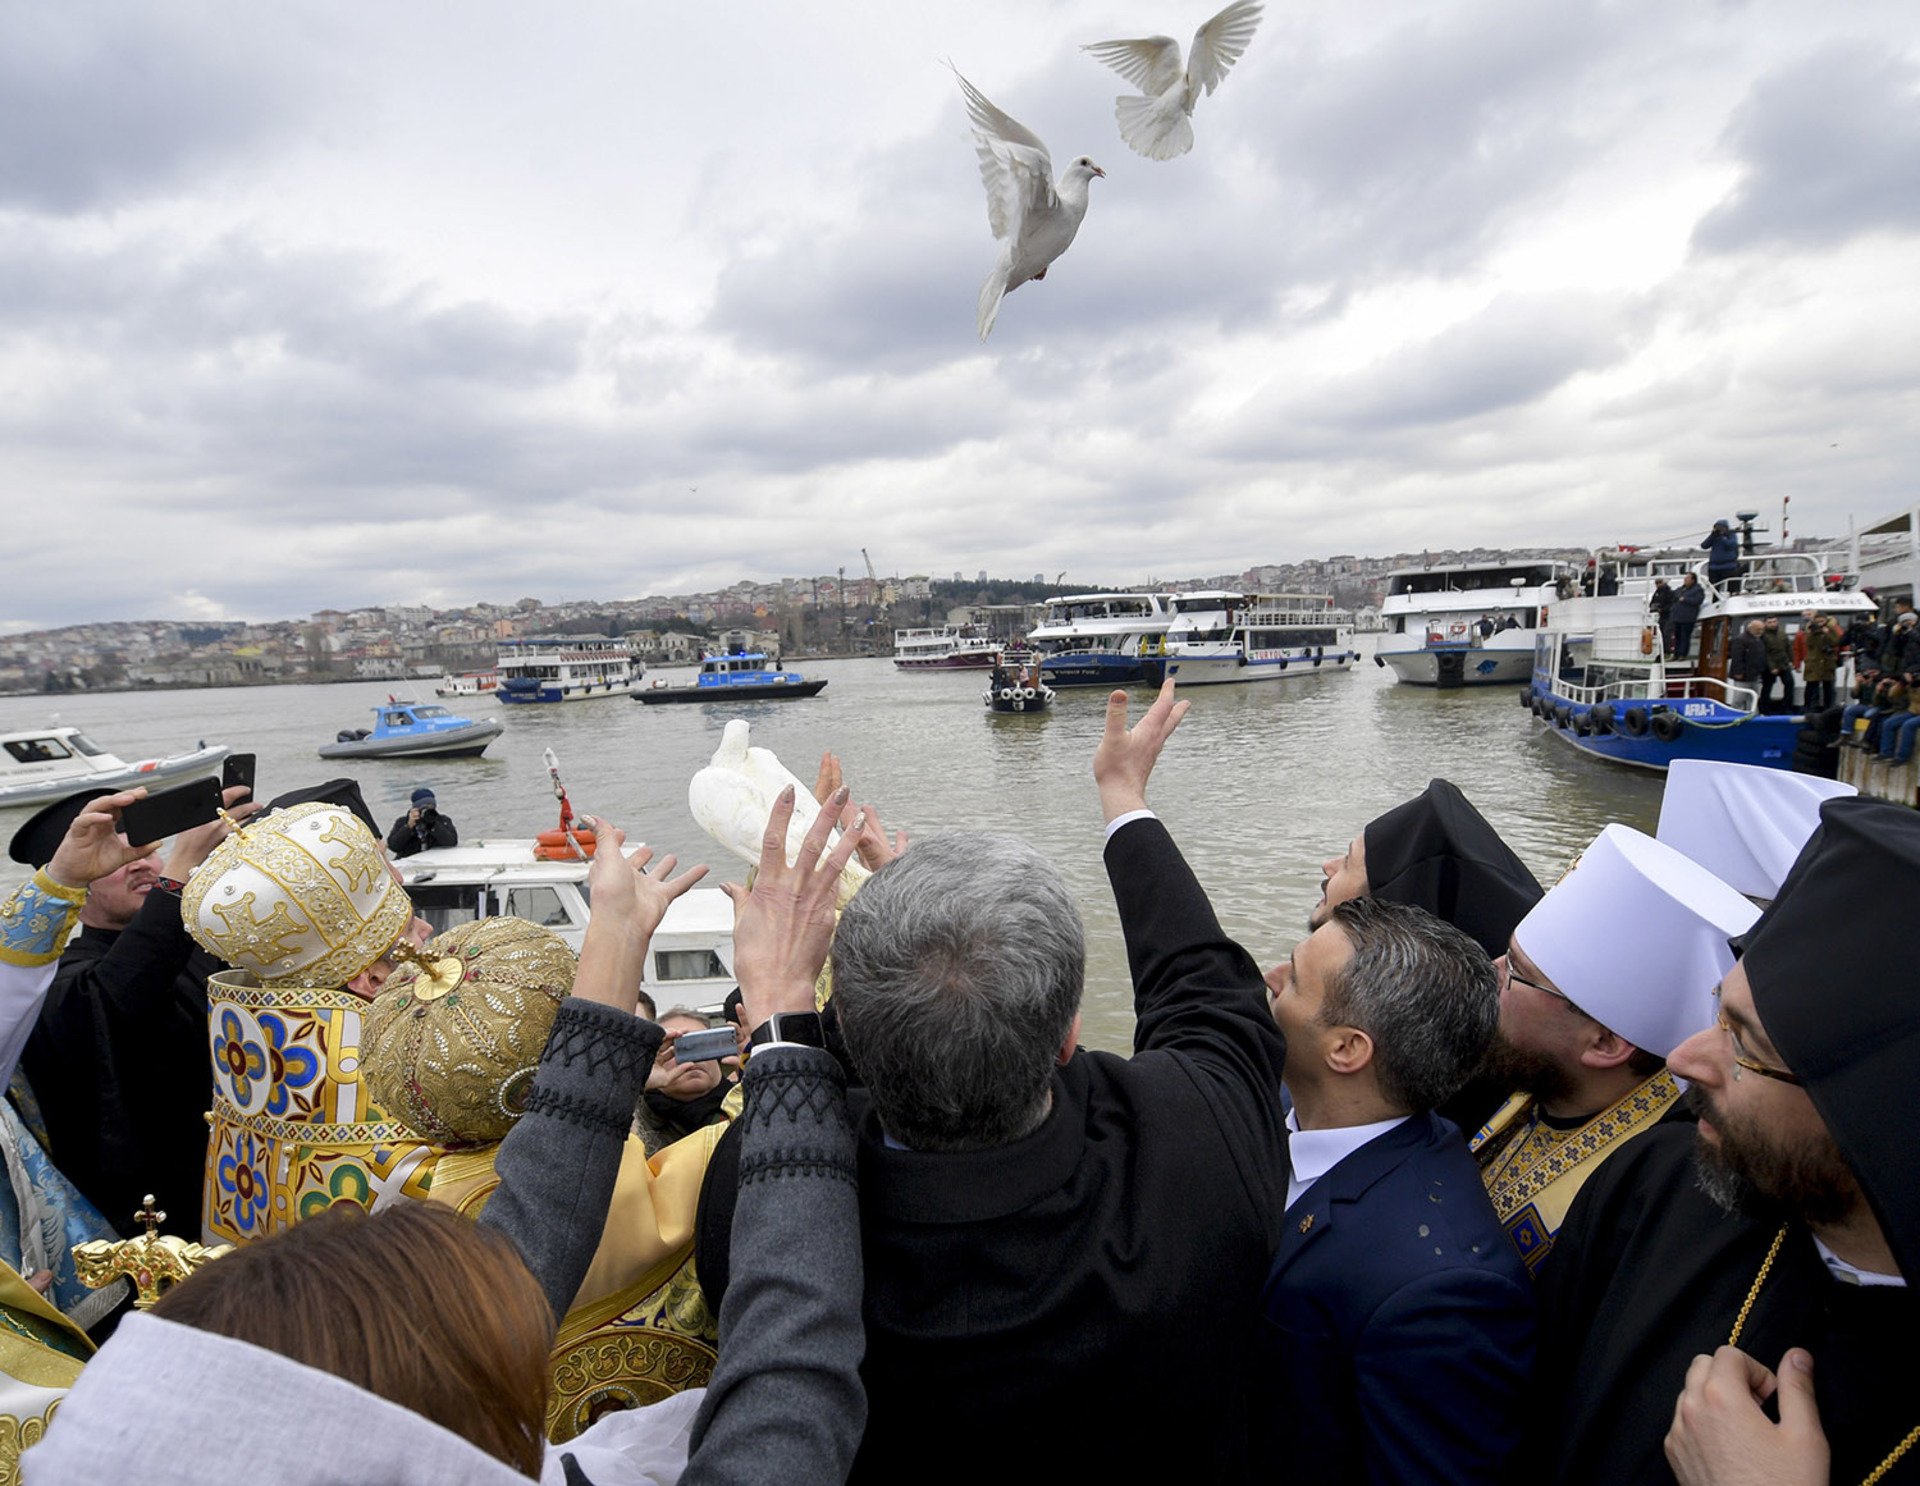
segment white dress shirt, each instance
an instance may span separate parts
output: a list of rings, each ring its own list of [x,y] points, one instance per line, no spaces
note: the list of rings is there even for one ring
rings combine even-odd
[[[1408,1115],[1362,1125],[1302,1131],[1297,1124],[1297,1111],[1290,1108],[1286,1118],[1290,1164],[1287,1203],[1289,1211],[1310,1186],[1347,1156],[1405,1122]]]

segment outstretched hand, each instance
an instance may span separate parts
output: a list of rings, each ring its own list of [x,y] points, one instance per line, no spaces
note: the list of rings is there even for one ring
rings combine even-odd
[[[1712,1357],[1697,1356],[1689,1368],[1663,1448],[1681,1486],[1814,1486],[1828,1481],[1830,1452],[1820,1421],[1812,1380],[1810,1355],[1799,1348],[1785,1353],[1778,1376],[1734,1346],[1721,1346]],[[1762,1410],[1761,1404],[1777,1394],[1780,1423],[1775,1425]]]
[[[621,850],[626,834],[603,818],[583,822],[593,827],[599,844],[587,878],[593,907],[574,984],[575,995],[634,1012],[644,971],[647,946],[671,903],[704,877],[708,868],[698,864],[674,876],[677,858],[670,854],[655,863],[651,849],[643,845],[629,858]]]
[[[761,857],[751,889],[728,883],[722,886],[735,906],[734,969],[741,993],[742,1022],[750,1032],[776,1012],[811,1011],[815,1006],[814,986],[829,949],[836,922],[836,898],[839,876],[856,849],[858,837],[847,830],[829,852],[826,843],[848,800],[844,786],[833,792],[809,829],[793,866],[786,861],[786,841],[795,806],[795,792],[790,785],[775,802],[764,832]]]
[[[1124,814],[1147,808],[1146,785],[1160,752],[1189,709],[1188,701],[1174,701],[1175,681],[1169,676],[1163,683],[1155,700],[1134,726],[1128,728],[1129,694],[1118,690],[1108,696],[1104,735],[1093,757],[1093,769],[1107,823]]]
[[[905,831],[897,832],[890,838],[875,806],[856,806],[849,802],[842,811],[839,822],[840,829],[855,836],[857,854],[862,864],[871,871],[877,871],[906,852],[910,839]]]
[[[129,863],[158,853],[159,842],[132,848],[120,833],[120,811],[126,806],[147,796],[145,787],[96,798],[74,819],[45,869],[51,880],[67,888],[84,887]]]

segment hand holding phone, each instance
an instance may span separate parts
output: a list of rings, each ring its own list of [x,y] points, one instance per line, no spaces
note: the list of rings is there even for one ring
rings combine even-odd
[[[131,846],[144,846],[217,819],[222,805],[222,789],[220,781],[207,777],[129,803],[121,809],[121,830]]]
[[[224,760],[221,784],[224,790],[238,786],[246,788],[251,794],[255,781],[257,756],[253,753],[239,753],[230,755]]]

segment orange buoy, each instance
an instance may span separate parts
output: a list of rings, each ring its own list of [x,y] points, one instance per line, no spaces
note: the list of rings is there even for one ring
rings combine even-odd
[[[598,844],[593,830],[583,828],[573,832],[570,840],[567,830],[557,829],[541,832],[536,839],[534,854],[536,860],[557,861],[576,860],[575,842],[578,847],[578,854],[591,858]]]

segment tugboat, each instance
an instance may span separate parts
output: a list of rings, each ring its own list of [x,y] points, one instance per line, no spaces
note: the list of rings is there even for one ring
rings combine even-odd
[[[1002,664],[995,667],[982,694],[983,703],[990,711],[998,713],[1027,713],[1047,710],[1055,698],[1055,692],[1044,683],[1039,664],[1032,662],[1022,664]]]
[[[498,720],[476,721],[454,715],[442,706],[390,700],[387,704],[373,708],[376,720],[374,729],[342,730],[333,743],[321,746],[317,752],[322,759],[437,758],[478,757],[505,728]]]
[[[815,696],[828,684],[825,678],[809,678],[799,673],[768,668],[766,654],[736,650],[725,655],[704,657],[694,685],[674,686],[657,679],[650,687],[632,692],[633,699],[644,704],[741,701],[792,700]]]

